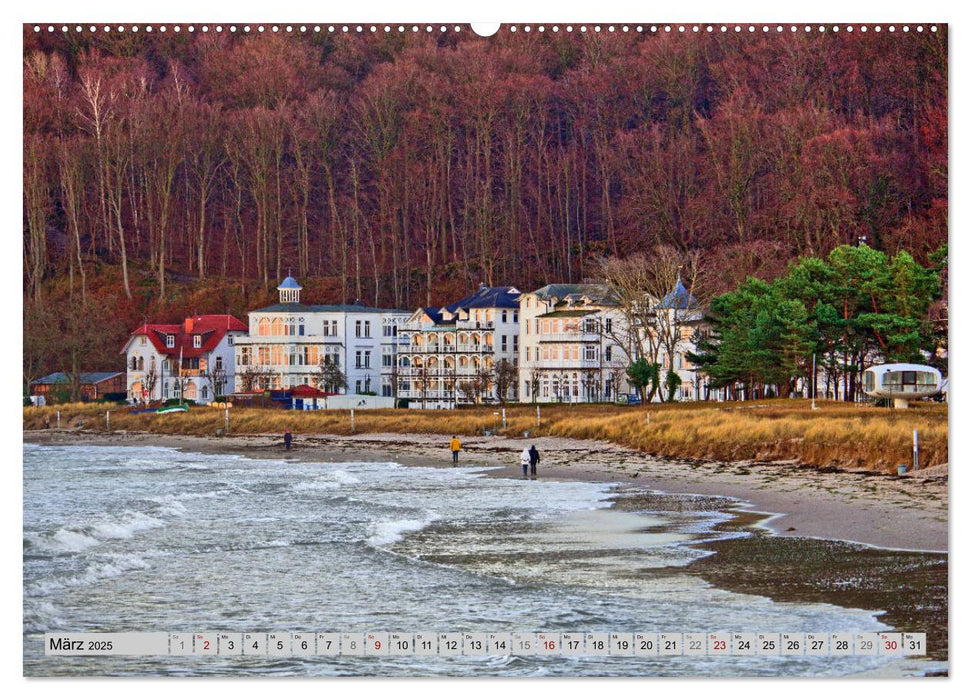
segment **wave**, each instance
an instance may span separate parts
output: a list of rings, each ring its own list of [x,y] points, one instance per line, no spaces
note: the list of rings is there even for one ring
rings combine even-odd
[[[406,533],[420,530],[431,523],[433,519],[423,520],[408,519],[406,520],[397,520],[374,523],[369,527],[370,535],[366,541],[370,546],[383,547],[401,540]]]
[[[76,576],[59,580],[46,580],[34,582],[25,588],[25,598],[48,595],[66,588],[89,586],[100,582],[106,579],[121,576],[128,572],[136,570],[147,569],[152,567],[141,555],[129,553],[104,554],[96,561],[88,565],[83,572]]]

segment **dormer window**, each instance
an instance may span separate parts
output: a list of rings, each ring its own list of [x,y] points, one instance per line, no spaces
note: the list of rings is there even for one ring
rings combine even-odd
[[[166,348],[174,348],[175,338],[173,334],[166,334]]]
[[[201,348],[202,342],[201,335],[195,334],[197,335],[193,335],[193,347],[197,349]]]

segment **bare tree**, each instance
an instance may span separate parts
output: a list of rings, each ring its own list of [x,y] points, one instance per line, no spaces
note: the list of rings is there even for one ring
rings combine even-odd
[[[144,390],[149,402],[154,398],[154,392],[159,380],[159,375],[154,364],[153,363],[145,374],[142,381]]]
[[[669,246],[656,246],[648,253],[636,253],[625,258],[609,258],[602,261],[600,271],[609,290],[618,302],[617,319],[603,324],[603,335],[616,343],[631,365],[642,359],[651,365],[657,365],[663,349],[669,358],[674,358],[685,324],[700,316],[697,299],[700,256],[696,251],[684,254]],[[651,401],[660,387],[652,385],[647,401]]]
[[[213,398],[223,395],[223,390],[227,380],[227,375],[224,369],[220,367],[210,367],[200,376],[205,380],[209,387]]]
[[[505,406],[510,390],[513,389],[513,395],[517,386],[518,370],[507,358],[501,358],[494,366],[491,378],[495,386],[497,397],[501,405]]]

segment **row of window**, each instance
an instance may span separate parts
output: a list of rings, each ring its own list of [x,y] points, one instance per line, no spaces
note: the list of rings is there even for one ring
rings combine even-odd
[[[257,336],[304,336],[306,332],[306,326],[303,318],[273,318],[265,317],[258,320],[255,327]],[[372,321],[363,319],[359,319],[354,321],[354,332],[356,338],[372,338]],[[336,337],[338,333],[338,319],[326,319],[322,321],[321,335],[328,337]],[[387,337],[396,337],[398,333],[397,322],[383,322],[382,327],[382,336]]]
[[[206,358],[194,357],[189,358],[182,358],[180,366],[180,360],[174,359],[167,359],[162,361],[162,370],[168,373],[175,374],[181,366],[181,370],[193,370],[206,371],[207,367],[207,363]],[[146,371],[144,357],[140,355],[130,357],[129,366],[130,371]],[[223,359],[221,356],[216,356],[214,362],[214,369],[221,372],[224,368]],[[149,358],[148,371],[156,371],[156,358],[152,356]]]

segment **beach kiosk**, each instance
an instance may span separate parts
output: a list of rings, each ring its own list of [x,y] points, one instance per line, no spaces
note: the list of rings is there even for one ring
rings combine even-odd
[[[877,365],[867,369],[863,375],[864,391],[872,397],[893,399],[894,408],[907,408],[909,400],[933,396],[942,390],[942,377],[940,372],[931,366],[915,364],[896,363],[894,364]]]

